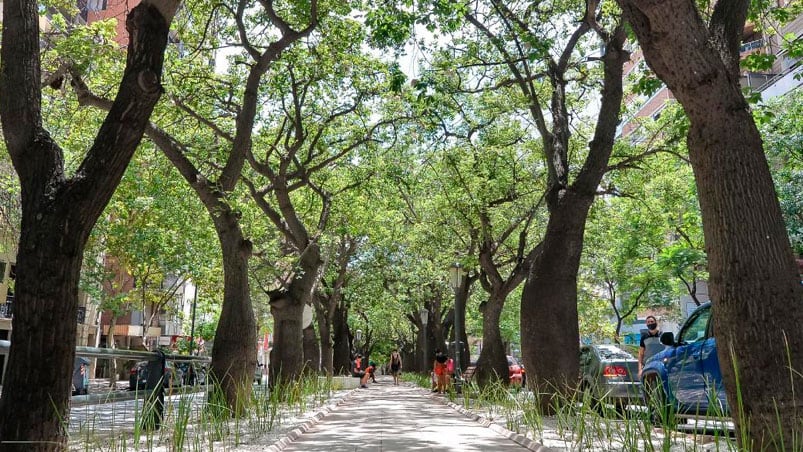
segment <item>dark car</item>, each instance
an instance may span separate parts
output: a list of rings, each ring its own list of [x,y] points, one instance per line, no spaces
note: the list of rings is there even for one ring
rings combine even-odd
[[[130,369],[129,378],[129,390],[151,390],[155,388],[155,384],[149,384],[149,374],[148,361],[139,361]],[[183,371],[172,362],[168,361],[165,365],[162,381],[165,387],[179,387],[183,384],[184,378]]]
[[[598,345],[584,345],[580,347],[581,387],[589,401],[610,403],[620,408],[632,403],[641,402],[641,385],[638,378],[638,360],[628,352],[614,345],[602,344]]]
[[[644,397],[653,412],[653,420],[657,422],[667,419],[667,410],[677,413],[718,416],[727,416],[729,411],[718,359],[716,343],[713,333],[712,311],[710,302],[702,305],[690,315],[681,328],[676,340],[672,332],[662,333],[660,340],[667,348],[648,359],[642,371],[642,378]]]

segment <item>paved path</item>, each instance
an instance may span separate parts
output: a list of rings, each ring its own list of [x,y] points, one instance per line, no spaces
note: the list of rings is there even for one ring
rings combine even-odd
[[[528,449],[497,432],[465,416],[443,402],[445,396],[434,394],[422,389],[404,385],[394,386],[390,377],[381,377],[378,383],[370,384],[368,389],[359,389],[304,433],[281,449],[285,451],[312,452],[338,452],[353,451],[368,452],[391,451],[523,451]]]

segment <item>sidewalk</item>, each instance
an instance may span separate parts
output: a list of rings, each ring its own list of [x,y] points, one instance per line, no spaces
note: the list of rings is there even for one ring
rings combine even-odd
[[[538,444],[495,425],[486,426],[467,417],[448,405],[448,397],[404,384],[394,386],[390,377],[382,376],[366,389],[355,389],[346,399],[317,421],[308,423],[267,449],[272,451],[335,452],[355,451],[368,452],[393,451],[458,451],[547,450]],[[249,451],[266,450],[265,446],[247,446],[237,451]]]

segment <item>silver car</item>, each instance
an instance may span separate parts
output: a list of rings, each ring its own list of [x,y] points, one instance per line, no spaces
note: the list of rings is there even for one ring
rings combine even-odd
[[[641,404],[641,384],[638,377],[638,360],[628,352],[614,345],[601,344],[599,345],[581,345],[580,352],[581,387],[585,397],[596,405],[600,402],[613,404],[618,408],[623,408],[629,404]]]

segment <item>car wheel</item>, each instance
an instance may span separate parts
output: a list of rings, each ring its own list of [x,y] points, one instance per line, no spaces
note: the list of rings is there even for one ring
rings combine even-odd
[[[670,428],[674,428],[676,424],[675,415],[675,411],[669,402],[663,385],[659,377],[655,375],[650,375],[644,378],[643,386],[650,422],[655,426]]]

